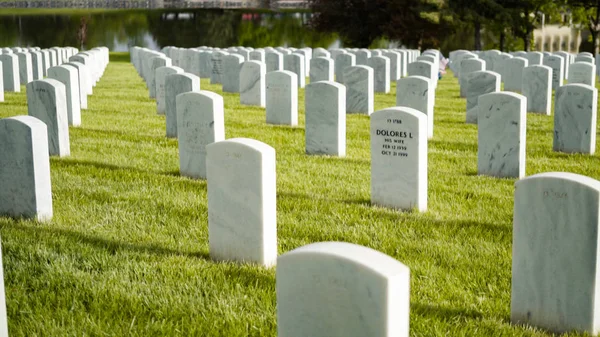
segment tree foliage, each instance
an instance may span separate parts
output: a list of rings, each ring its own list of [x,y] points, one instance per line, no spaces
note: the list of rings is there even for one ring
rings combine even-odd
[[[399,40],[408,45],[416,46],[428,39],[432,39],[441,34],[441,29],[444,25],[444,21],[441,15],[441,10],[444,5],[444,0],[309,0],[314,15],[311,21],[311,25],[318,30],[338,33],[345,44],[353,46],[366,48],[374,41],[379,38],[384,37],[394,40]]]

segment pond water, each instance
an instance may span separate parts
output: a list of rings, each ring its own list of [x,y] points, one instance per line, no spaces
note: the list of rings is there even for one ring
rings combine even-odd
[[[336,47],[339,43],[336,34],[321,33],[310,30],[307,26],[312,14],[305,12],[292,13],[270,12],[259,12],[250,10],[198,9],[175,10],[162,9],[158,10],[130,10],[108,11],[96,13],[66,15],[62,14],[50,15],[0,15],[0,46],[37,46],[44,48],[55,46],[72,46],[81,49],[88,49],[98,46],[106,46],[112,51],[127,51],[130,46],[142,46],[153,49],[159,49],[165,46],[191,47],[206,46],[220,47],[239,46],[259,47],[274,46],[283,46]]]

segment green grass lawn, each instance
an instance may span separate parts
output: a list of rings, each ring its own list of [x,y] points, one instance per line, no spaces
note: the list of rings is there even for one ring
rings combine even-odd
[[[177,141],[165,138],[165,118],[156,114],[155,104],[126,54],[111,54],[112,61],[82,114],[82,126],[70,129],[71,157],[51,159],[54,218],[48,223],[0,218],[10,336],[276,336],[275,268],[211,262],[208,249],[206,181],[178,177]],[[510,295],[513,197],[515,180],[477,176],[477,126],[465,124],[465,100],[459,98],[458,80],[449,74],[440,81],[436,96],[434,137],[429,143],[429,210],[424,213],[401,212],[370,205],[370,166],[369,117],[349,114],[347,120],[347,158],[308,156],[304,154],[304,90],[299,90],[299,128],[266,125],[264,109],[240,106],[238,94],[223,94],[220,87],[202,79],[201,88],[224,95],[226,138],[252,137],[277,149],[277,210],[279,255],[312,242],[343,241],[367,246],[396,258],[411,269],[411,336],[551,336],[546,332],[510,324]],[[553,116],[527,115],[527,175],[552,171],[566,171],[600,179],[600,156],[570,155],[552,152]],[[25,90],[20,93],[7,93],[5,102],[0,104],[0,118],[27,114]],[[395,106],[395,84],[390,94],[376,94],[375,110]]]

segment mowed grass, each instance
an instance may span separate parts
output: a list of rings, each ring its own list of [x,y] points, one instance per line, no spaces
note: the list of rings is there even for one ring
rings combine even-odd
[[[10,336],[276,336],[275,268],[214,262],[209,259],[206,181],[179,177],[177,140],[165,138],[165,118],[156,114],[155,104],[126,54],[111,54],[112,61],[89,100],[89,109],[82,112],[83,126],[70,129],[71,157],[51,159],[54,218],[48,223],[0,218]],[[306,156],[304,149],[304,89],[299,92],[299,128],[266,125],[264,109],[240,106],[238,94],[223,94],[220,87],[202,79],[201,88],[224,95],[226,138],[245,137],[257,139],[277,149],[277,222],[279,255],[315,241],[344,241],[370,247],[396,258],[411,269],[411,336],[551,336],[547,332],[510,324],[510,300],[513,198],[515,180],[477,176],[477,127],[465,124],[465,100],[459,98],[458,80],[448,74],[440,82],[436,94],[434,138],[428,144],[429,209],[425,213],[402,212],[370,205],[370,166],[369,117],[358,115],[347,115],[347,157]],[[553,116],[527,115],[527,175],[552,171],[567,171],[600,179],[600,157],[552,153]],[[5,102],[0,104],[0,117],[28,114],[24,86],[21,93],[7,93]],[[375,110],[395,106],[395,84],[390,94],[376,94]]]

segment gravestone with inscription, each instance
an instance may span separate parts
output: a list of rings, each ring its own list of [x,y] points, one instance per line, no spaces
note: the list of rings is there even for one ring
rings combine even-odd
[[[407,107],[419,111],[427,116],[428,139],[433,137],[435,92],[430,80],[421,76],[408,76],[397,81],[396,100],[396,106],[401,107]]]
[[[569,68],[568,83],[571,84],[584,84],[592,86],[595,86],[596,73],[595,64],[585,63],[580,62],[571,64]]]
[[[166,77],[169,75],[179,73],[183,73],[183,69],[173,66],[167,67],[161,67],[156,69],[155,77],[156,81],[156,94],[157,114],[165,115],[166,111]]]
[[[349,67],[356,65],[356,58],[354,54],[339,54],[335,60],[335,65],[334,63],[335,71],[335,78],[336,82],[344,84],[344,71]]]
[[[206,170],[206,146],[212,143],[225,140],[224,123],[223,98],[219,95],[215,93],[207,91],[181,93],[176,98],[178,143],[179,149],[180,171],[180,175],[198,179],[204,179],[207,177]]]
[[[211,53],[210,64],[210,71],[211,69],[210,78],[210,84],[222,84],[223,64],[223,57],[229,54],[226,52],[216,50]]]
[[[177,128],[177,116],[176,99],[177,95],[188,92],[200,92],[200,78],[195,75],[187,73],[176,73],[166,76],[165,83],[165,103],[166,125],[166,137],[171,138],[177,138],[178,133]]]
[[[297,75],[298,85],[299,88],[304,88],[306,83],[305,74],[306,70],[305,69],[305,63],[304,56],[299,54],[290,54],[288,55],[284,55],[284,69],[292,72]]]
[[[559,87],[563,85],[564,77],[564,69],[563,60],[561,56],[555,55],[551,55],[544,58],[544,65],[550,67],[552,71],[551,80],[552,85],[552,89],[555,90]]]
[[[66,65],[61,65],[59,66],[48,68],[48,78],[55,79],[64,84],[65,86],[67,105],[67,113],[69,125],[76,126],[81,126],[81,112],[79,94],[80,96],[80,88],[77,69],[75,67]]]
[[[519,94],[508,92],[495,92],[479,96],[477,109],[479,110],[478,121],[478,174],[504,178],[521,178],[525,176],[526,125],[526,116],[527,98]]]
[[[61,157],[70,155],[70,148],[68,122],[67,103],[66,89],[64,84],[54,79],[47,78],[42,80],[33,81],[27,84],[26,89],[28,113],[29,115],[37,118],[46,124],[47,128],[47,133],[49,154]]]
[[[390,93],[390,61],[387,57],[379,56],[372,56],[368,61],[368,65],[373,69],[374,87],[374,92],[385,93]]]
[[[344,76],[344,84],[346,87],[346,108],[348,113],[357,113],[369,115],[374,111],[374,78],[373,69],[367,66],[357,65],[359,66],[348,67],[345,69]]]
[[[274,71],[266,74],[266,123],[282,125],[297,126],[298,122],[298,91],[296,74],[289,71]]]
[[[374,112],[371,116],[371,204],[403,210],[412,210],[425,211],[427,207],[427,116],[421,112],[407,107],[395,107]]]
[[[47,128],[43,121],[30,116],[17,116],[8,118],[0,119],[0,170],[0,216],[32,218],[42,221],[51,219],[53,215]],[[0,324],[0,335],[9,336],[1,333],[6,329],[6,325]],[[5,317],[0,318],[0,322],[6,324]],[[0,268],[0,282],[2,282],[2,272]],[[6,309],[0,307],[0,316],[2,311]],[[2,292],[0,296],[5,297]]]
[[[551,78],[552,74],[552,69],[549,67],[541,65],[535,65],[524,68],[522,78],[522,93],[527,99],[527,112],[538,113],[548,115],[550,115],[552,90]]]
[[[220,261],[234,261],[255,263],[270,267],[276,263],[277,253],[276,206],[276,173],[275,150],[270,146],[257,140],[242,138],[236,138],[213,143],[206,146],[207,154],[208,218],[209,244],[210,258]]]
[[[266,103],[266,83],[265,78],[266,72],[266,68],[264,63],[257,61],[247,61],[242,64],[240,72],[240,104],[245,105],[251,105],[265,107]]]
[[[305,146],[307,154],[321,154],[344,157],[346,153],[346,86],[335,82],[323,82],[309,83],[306,89],[305,94]]]
[[[597,89],[593,87],[583,84],[568,84],[561,87],[556,90],[554,123],[554,135],[553,150],[558,152],[594,154],[595,150],[596,136],[597,112]]]
[[[18,57],[13,54],[0,54],[0,61],[2,65],[2,72],[3,78],[4,90],[10,92],[20,92],[20,86],[21,84],[19,74],[19,66]]]
[[[240,74],[241,66],[244,61],[243,56],[235,54],[231,54],[223,57],[223,69],[222,82],[223,86],[222,88],[223,92],[238,93],[240,92]]]
[[[318,57],[311,59],[310,64],[311,64],[309,76],[310,82],[327,81],[334,81],[334,63],[332,59],[323,57]]]
[[[307,245],[283,254],[277,260],[276,281],[277,307],[277,335],[289,337],[326,337],[333,336],[356,337],[409,337],[410,281],[410,269],[400,262],[382,253],[369,248],[350,243],[338,242],[320,242]]]
[[[465,78],[467,90],[466,91],[467,100],[466,109],[466,123],[471,124],[477,124],[478,109],[477,106],[479,96],[489,93],[500,91],[500,75],[496,73],[488,71],[477,71],[469,74]]]
[[[515,324],[525,324],[559,334],[570,332],[585,332],[595,336],[600,332],[597,319],[600,315],[598,303],[600,271],[597,267],[599,263],[599,250],[598,229],[600,225],[600,182],[589,177],[563,172],[552,172],[533,175],[516,182],[514,201],[513,240],[512,251],[511,322]]]
[[[563,60],[562,65],[563,63],[564,79],[566,80],[568,79],[569,65],[570,67],[569,56],[570,54],[566,52],[562,51],[558,51],[560,52],[555,52],[552,54],[561,57]]]

